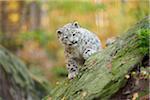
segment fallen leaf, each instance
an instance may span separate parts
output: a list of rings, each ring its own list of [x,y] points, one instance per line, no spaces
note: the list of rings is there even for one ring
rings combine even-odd
[[[131,77],[127,74],[126,76],[125,74],[125,78],[128,79]]]
[[[108,65],[107,63],[107,68],[111,70],[112,68],[112,64],[110,62]]]
[[[138,93],[134,93],[132,99],[132,100],[136,100],[138,97]]]
[[[85,97],[87,94],[87,92],[82,92],[82,96]]]
[[[59,85],[59,82],[56,82],[56,85]]]
[[[66,100],[64,96],[61,100]]]

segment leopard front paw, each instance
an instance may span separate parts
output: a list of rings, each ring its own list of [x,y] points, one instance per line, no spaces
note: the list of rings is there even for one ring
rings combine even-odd
[[[75,72],[70,73],[68,75],[68,79],[74,79],[77,75],[79,73]]]
[[[86,49],[83,54],[84,59],[88,59],[92,54],[96,52],[95,50],[90,49]]]

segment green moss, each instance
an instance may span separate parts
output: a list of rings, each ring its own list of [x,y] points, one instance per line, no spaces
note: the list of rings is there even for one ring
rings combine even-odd
[[[146,28],[148,29],[143,28],[139,30],[138,33],[139,42],[138,43],[140,47],[140,51],[143,55],[144,54],[148,53],[149,49],[150,33],[150,29]]]

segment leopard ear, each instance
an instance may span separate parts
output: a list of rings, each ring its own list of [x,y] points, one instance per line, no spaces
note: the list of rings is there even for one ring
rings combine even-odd
[[[58,30],[55,32],[60,35],[61,33],[62,35],[62,31]]]
[[[76,28],[79,28],[80,26],[76,20],[73,24]]]

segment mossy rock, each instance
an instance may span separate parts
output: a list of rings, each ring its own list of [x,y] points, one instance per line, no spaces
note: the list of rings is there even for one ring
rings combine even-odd
[[[28,70],[26,66],[19,58],[15,56],[7,50],[4,47],[0,46],[0,100],[2,99],[3,100],[39,100],[46,95],[47,95],[50,89],[48,83],[39,79],[35,76],[31,74]]]

